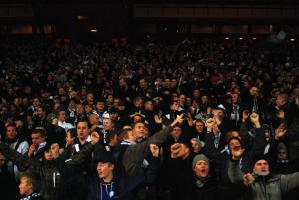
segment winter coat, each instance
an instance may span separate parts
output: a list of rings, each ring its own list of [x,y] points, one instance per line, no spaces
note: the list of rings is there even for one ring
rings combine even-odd
[[[284,194],[299,186],[299,172],[296,172],[291,174],[285,175],[276,175],[260,176],[256,177],[254,183],[250,185],[248,189],[249,191],[249,199],[252,200],[281,200],[283,195]]]
[[[10,149],[7,145],[3,144],[0,144],[0,150],[7,159],[11,161],[17,165],[20,171],[28,171],[28,172],[33,174],[38,177],[38,180],[40,184],[40,192],[44,199],[47,200],[54,200],[59,199],[59,196],[61,192],[61,182],[62,182],[59,168],[57,162],[53,161],[47,161],[43,160],[41,161],[31,160],[27,157],[15,151]]]

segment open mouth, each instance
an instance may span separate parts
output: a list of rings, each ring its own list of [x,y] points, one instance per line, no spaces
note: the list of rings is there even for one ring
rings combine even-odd
[[[241,150],[241,146],[236,146],[232,149],[235,151],[237,151]]]

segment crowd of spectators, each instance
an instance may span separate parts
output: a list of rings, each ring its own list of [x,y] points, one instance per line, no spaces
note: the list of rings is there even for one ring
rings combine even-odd
[[[168,44],[161,42],[150,42],[141,44],[114,45],[95,43],[85,44],[73,41],[59,44],[50,39],[13,40],[1,44],[2,53],[0,63],[0,129],[1,133],[0,156],[0,175],[1,195],[8,199],[91,199],[95,200],[128,199],[178,200],[187,199],[297,199],[299,183],[299,118],[298,114],[299,102],[299,52],[295,43],[270,44],[257,41],[221,41],[216,39],[196,40],[185,39],[174,44]]]

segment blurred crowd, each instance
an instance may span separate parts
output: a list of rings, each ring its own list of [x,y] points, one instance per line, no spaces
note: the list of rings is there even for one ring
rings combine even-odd
[[[105,43],[82,43],[71,41],[56,43],[51,39],[41,39],[15,40],[1,43],[0,70],[0,131],[1,135],[0,152],[0,174],[1,194],[8,199],[97,199],[101,200],[124,199],[176,200],[187,199],[297,199],[299,194],[299,120],[298,116],[299,100],[299,52],[295,43],[271,44],[259,41],[221,41],[216,39],[194,40],[185,39],[174,44],[168,44],[163,41],[122,45],[112,45]]]

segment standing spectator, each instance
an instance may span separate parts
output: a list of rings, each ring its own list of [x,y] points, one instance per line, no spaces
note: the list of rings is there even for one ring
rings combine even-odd
[[[31,134],[31,139],[32,144],[31,144],[27,153],[28,157],[34,160],[41,160],[43,157],[46,146],[47,143],[45,137],[46,139],[45,130],[41,128],[37,128],[33,130]]]
[[[66,112],[64,110],[60,110],[60,112],[59,110],[57,116],[58,122],[58,126],[59,126],[65,129],[65,132],[67,132],[69,128],[70,129],[75,127],[71,124],[66,122]]]
[[[11,149],[15,150],[20,153],[24,155],[28,150],[29,149],[29,145],[27,141],[22,138],[20,138],[19,133],[18,135],[16,129],[15,125],[11,124],[6,127],[6,133],[5,142]],[[12,175],[15,179],[17,182],[19,179],[19,171],[16,165],[15,166],[12,162],[8,161],[7,164],[8,170]]]
[[[269,164],[266,157],[260,155],[255,158],[252,162],[252,169],[253,173],[251,174],[248,173],[244,175],[244,184],[247,185],[249,194],[249,199],[255,200],[256,199],[267,199],[267,198],[276,200],[282,199],[282,195],[283,195],[299,186],[299,172],[294,173],[286,175],[273,175],[270,171]]]

